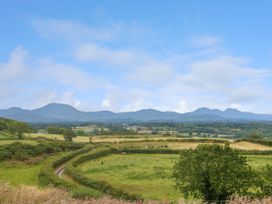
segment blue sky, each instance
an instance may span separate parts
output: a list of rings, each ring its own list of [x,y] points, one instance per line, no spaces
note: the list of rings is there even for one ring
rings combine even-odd
[[[224,0],[220,1],[208,0],[204,1],[200,0],[187,1],[175,0],[166,1],[158,0],[139,0],[135,1],[119,0],[109,1],[102,0],[60,1],[9,0],[11,1],[0,1],[0,24],[1,28],[0,43],[0,109],[15,106],[31,109],[39,107],[51,102],[71,104],[81,110],[95,111],[93,110],[133,111],[145,108],[153,108],[165,111],[187,112],[202,107],[225,109],[231,107],[246,111],[265,113],[272,113],[272,52],[271,1]]]

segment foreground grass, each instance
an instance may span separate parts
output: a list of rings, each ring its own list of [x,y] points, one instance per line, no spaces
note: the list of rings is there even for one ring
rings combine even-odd
[[[57,203],[74,204],[132,204],[131,202],[118,200],[107,197],[96,199],[75,199],[71,198],[67,192],[60,189],[54,188],[49,188],[39,189],[36,187],[31,186],[27,186],[13,187],[5,183],[0,183],[0,203],[5,204],[28,204],[32,203],[39,204],[53,204]],[[272,203],[272,198],[267,198],[260,200],[252,200],[245,198],[234,198],[225,204],[268,204]],[[137,202],[135,203],[150,204],[160,204],[155,202]],[[194,201],[189,204],[195,204],[200,204],[200,202]],[[189,203],[180,201],[179,204]]]
[[[0,162],[0,181],[3,182],[7,182],[11,184],[17,186],[22,184],[29,185],[38,185],[38,175],[41,168],[41,164],[33,164],[31,165],[22,163],[22,162],[7,161],[5,162]]]
[[[59,203],[68,204],[120,204],[129,204],[129,202],[121,201],[107,197],[96,199],[85,199],[81,200],[72,198],[66,191],[60,189],[54,188],[47,188],[39,189],[33,186],[26,186],[14,187],[9,185],[5,183],[0,183],[0,203],[5,204],[28,204],[32,203],[39,204],[55,204]]]

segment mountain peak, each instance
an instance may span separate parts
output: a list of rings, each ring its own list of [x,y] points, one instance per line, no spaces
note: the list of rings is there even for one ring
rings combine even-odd
[[[237,109],[233,108],[228,108],[223,112],[230,112],[237,113],[240,112],[238,113],[242,112]]]
[[[135,112],[147,112],[151,113],[154,112],[152,113],[157,112],[161,112],[155,109],[142,109]]]
[[[32,112],[37,115],[42,115],[47,117],[62,118],[74,117],[76,118],[80,112],[75,108],[71,106],[66,104],[55,103],[51,103],[39,108],[32,111]]]
[[[50,103],[41,108],[55,107],[63,107],[75,109],[73,106],[67,104],[57,103]]]
[[[202,114],[219,114],[221,111],[217,109],[212,109],[204,107],[196,109],[193,113]]]

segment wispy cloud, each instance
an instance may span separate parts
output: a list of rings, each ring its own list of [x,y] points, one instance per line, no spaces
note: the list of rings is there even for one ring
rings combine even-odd
[[[208,47],[215,46],[221,43],[221,39],[218,37],[216,36],[207,35],[203,36],[200,36],[191,38],[190,40],[190,44],[194,47]]]

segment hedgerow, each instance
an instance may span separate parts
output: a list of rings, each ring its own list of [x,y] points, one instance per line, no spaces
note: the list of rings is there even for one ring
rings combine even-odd
[[[223,139],[214,139],[198,138],[178,138],[176,139],[146,139],[137,141],[133,141],[133,143],[150,142],[182,142],[187,143],[185,142],[192,143],[218,143],[229,144],[231,143],[227,140]],[[120,143],[129,143],[132,141],[120,141],[122,142],[117,142]]]
[[[185,150],[172,149],[168,149],[152,148],[128,148],[124,147],[126,148],[112,149],[113,154],[114,153],[136,153],[153,154],[178,154],[183,151]]]
[[[88,147],[71,153],[60,154],[49,159],[45,162],[44,163],[41,169],[38,177],[39,181],[40,184],[44,186],[50,186],[59,187],[70,191],[73,197],[94,197],[94,198],[102,196],[101,192],[97,191],[93,189],[84,187],[79,185],[75,183],[69,182],[58,177],[55,173],[55,168],[60,165],[78,155],[85,153],[89,151],[94,148],[91,146]]]
[[[83,147],[83,144],[79,144],[66,142],[43,142],[36,145],[25,144],[18,142],[13,142],[15,143],[0,146],[0,161],[12,159],[19,160],[25,160],[32,157],[43,155],[50,155],[54,153],[76,150]]]
[[[142,200],[141,196],[136,194],[133,194],[125,192],[121,189],[116,188],[106,182],[102,181],[97,181],[89,178],[83,175],[83,174],[80,170],[75,168],[77,166],[82,163],[86,161],[104,156],[111,154],[113,150],[109,148],[105,147],[103,148],[99,148],[94,150],[90,153],[75,158],[68,162],[65,172],[78,182],[84,185],[100,191],[106,194],[108,194],[116,198],[130,200]]]

